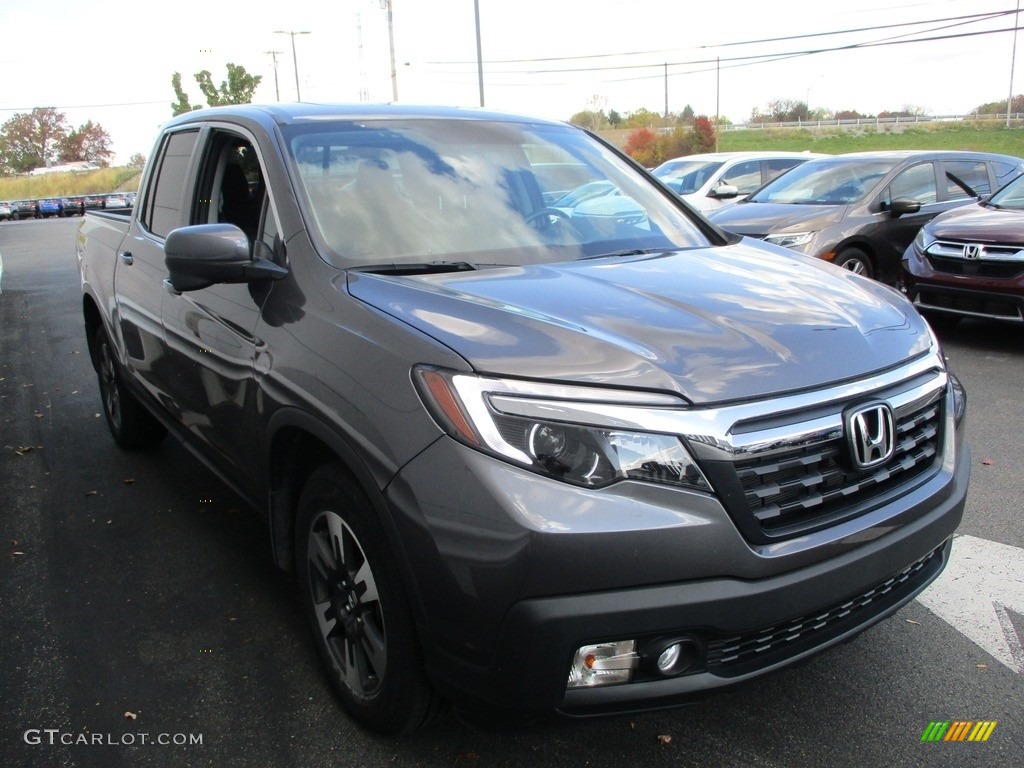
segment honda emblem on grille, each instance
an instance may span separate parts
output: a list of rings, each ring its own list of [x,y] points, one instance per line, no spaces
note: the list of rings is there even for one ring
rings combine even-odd
[[[891,458],[895,449],[895,429],[892,408],[886,403],[879,402],[860,407],[848,413],[845,426],[852,459],[855,468],[865,470],[881,465]]]
[[[963,248],[963,257],[969,260],[973,260],[981,258],[984,252],[984,245],[973,243],[971,244],[965,244]]]

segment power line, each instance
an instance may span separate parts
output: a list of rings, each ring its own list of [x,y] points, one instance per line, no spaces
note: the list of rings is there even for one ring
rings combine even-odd
[[[1015,10],[1008,10],[964,15],[902,23],[852,28],[842,30],[775,37],[698,46],[702,50],[814,38],[906,27],[919,26],[956,21],[967,23],[974,21],[987,20],[1015,14]],[[520,59],[488,60],[486,64],[522,64],[611,58],[661,54],[674,52],[681,49],[653,49],[653,50],[557,57],[544,57]],[[476,61],[427,61],[432,65],[476,65]],[[655,66],[663,66],[662,62]]]

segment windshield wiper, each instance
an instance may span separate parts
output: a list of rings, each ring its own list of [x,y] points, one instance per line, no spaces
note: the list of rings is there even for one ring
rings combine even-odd
[[[358,271],[382,274],[408,275],[421,274],[435,274],[451,272],[474,271],[478,269],[480,265],[464,261],[435,261],[429,262],[393,263],[371,265],[359,267]],[[498,265],[485,265],[489,266],[500,266]]]
[[[673,249],[666,248],[648,248],[646,249],[626,249],[599,254],[592,255],[583,257],[581,260],[589,260],[607,258],[618,258],[663,253],[667,253]]]

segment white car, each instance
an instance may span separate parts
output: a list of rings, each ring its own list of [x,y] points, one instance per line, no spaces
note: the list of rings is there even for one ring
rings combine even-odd
[[[736,152],[695,154],[666,161],[651,172],[692,206],[704,213],[708,213],[748,195],[769,181],[796,166],[810,159],[825,156],[808,152],[787,152],[783,151],[763,152]]]
[[[13,210],[11,204],[6,202],[0,202],[0,220],[7,220],[11,219]]]

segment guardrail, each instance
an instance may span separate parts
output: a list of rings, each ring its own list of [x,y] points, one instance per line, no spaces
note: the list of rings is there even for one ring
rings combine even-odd
[[[1024,127],[1024,113],[1001,114],[969,115],[934,115],[881,117],[846,119],[830,119],[778,122],[758,122],[724,125],[718,127],[722,131],[774,129],[783,128],[814,128],[837,127],[844,129],[855,129],[861,127],[897,126],[904,127],[922,123],[949,122],[978,122],[1007,124],[1018,127]]]

